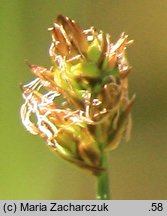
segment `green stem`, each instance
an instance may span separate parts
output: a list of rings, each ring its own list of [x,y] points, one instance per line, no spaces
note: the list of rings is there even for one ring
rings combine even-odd
[[[102,153],[101,162],[102,168],[103,166],[105,170],[103,171],[98,175],[97,176],[97,190],[96,199],[99,200],[108,200],[110,199],[110,195],[109,180],[107,165],[108,165],[108,160],[107,156],[109,156],[105,153]]]

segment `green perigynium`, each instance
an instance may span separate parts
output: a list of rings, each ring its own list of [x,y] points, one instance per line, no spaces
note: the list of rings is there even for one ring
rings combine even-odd
[[[53,150],[53,151],[66,160],[90,171],[97,175],[105,170],[101,162],[101,155],[105,152],[110,151],[116,148],[120,142],[123,136],[129,133],[130,117],[130,113],[134,97],[128,99],[128,82],[127,77],[131,69],[126,59],[126,48],[133,42],[128,40],[128,36],[123,33],[115,44],[111,42],[110,35],[102,32],[97,32],[92,26],[90,29],[84,30],[72,20],[67,17],[59,15],[50,29],[52,40],[49,52],[51,58],[52,66],[48,69],[42,66],[30,65],[30,70],[38,77],[28,84],[22,86],[22,92],[24,103],[21,108],[21,118],[24,125],[29,132],[33,134],[42,137]]]

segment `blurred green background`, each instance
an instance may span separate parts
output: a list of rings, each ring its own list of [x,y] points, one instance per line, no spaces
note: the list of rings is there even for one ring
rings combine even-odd
[[[38,65],[50,66],[48,51],[51,39],[47,28],[51,26],[54,19],[60,13],[74,19],[78,22],[85,28],[94,25],[97,29],[101,29],[111,34],[115,42],[123,30],[128,34],[130,39],[134,39],[135,43],[128,50],[128,58],[130,63],[133,67],[133,71],[130,75],[130,96],[135,92],[137,97],[133,110],[133,126],[132,137],[129,143],[122,142],[119,148],[111,153],[110,162],[110,174],[112,193],[112,199],[167,199],[167,96],[166,98],[167,89],[167,0],[161,0],[161,4],[158,0],[102,0],[41,0],[0,0],[0,7],[0,127],[0,199],[94,199],[95,189],[95,178],[88,173],[81,170],[50,153],[43,140],[26,132],[21,123],[19,115],[20,106],[23,101],[19,87],[19,83],[30,81],[33,77],[25,63],[25,60]]]

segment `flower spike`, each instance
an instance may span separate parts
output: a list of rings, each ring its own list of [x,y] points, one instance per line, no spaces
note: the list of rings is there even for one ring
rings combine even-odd
[[[68,161],[90,171],[95,175],[98,175],[106,169],[101,162],[101,155],[105,152],[109,152],[117,147],[122,139],[129,131],[131,120],[130,114],[134,99],[129,99],[128,94],[128,76],[131,70],[126,57],[126,48],[133,43],[124,32],[120,37],[116,43],[111,42],[110,35],[100,31],[96,31],[94,27],[84,30],[73,20],[65,16],[59,15],[49,30],[51,34],[52,41],[49,50],[52,66],[48,69],[42,66],[32,65],[28,64],[30,69],[37,78],[29,83],[21,86],[24,102],[20,110],[21,119],[23,124],[28,131],[34,135],[38,135],[45,140],[49,147],[58,155]]]

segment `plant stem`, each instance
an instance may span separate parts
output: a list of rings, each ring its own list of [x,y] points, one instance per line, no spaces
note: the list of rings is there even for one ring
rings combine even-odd
[[[103,151],[101,159],[101,162],[102,168],[103,166],[105,170],[103,171],[98,175],[97,176],[97,190],[96,199],[99,200],[109,200],[110,198],[110,194],[109,181],[107,165],[108,165],[108,157],[107,153],[104,153]]]

